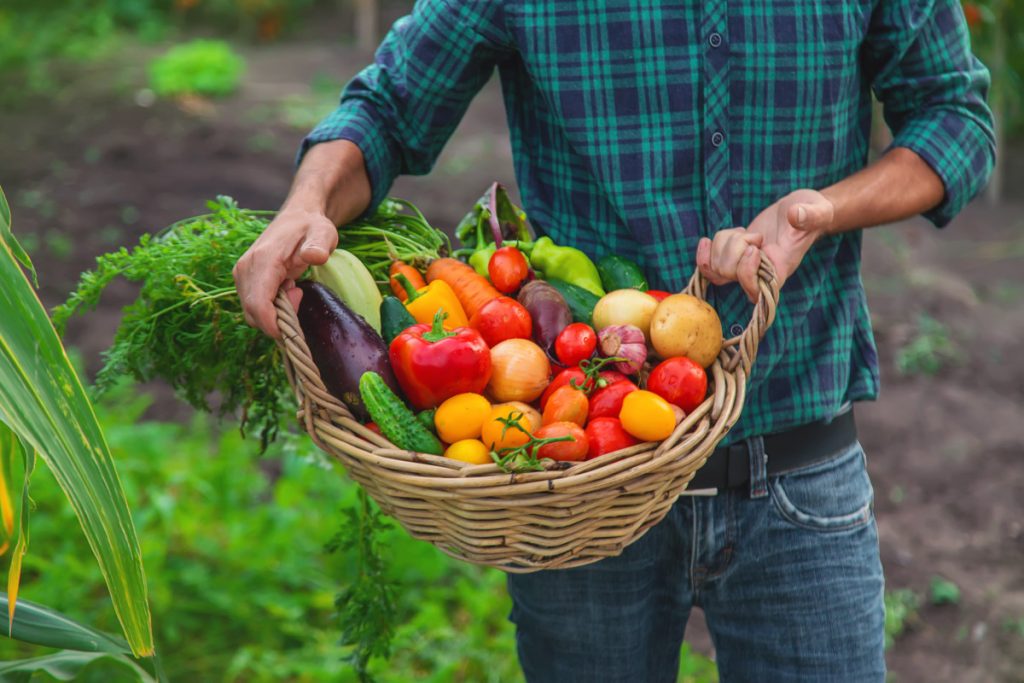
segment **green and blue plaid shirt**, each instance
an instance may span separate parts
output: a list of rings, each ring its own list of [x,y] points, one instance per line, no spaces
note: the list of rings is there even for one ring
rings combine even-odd
[[[363,150],[376,207],[398,174],[426,174],[477,92],[497,68],[501,78],[522,201],[533,226],[559,243],[576,245],[595,257],[614,251],[643,264],[653,287],[674,290],[684,286],[692,271],[698,238],[745,223],[794,188],[824,188],[864,167],[868,154],[872,90],[882,103],[897,145],[916,151],[938,174],[946,186],[945,200],[927,215],[937,226],[947,223],[984,185],[995,159],[991,115],[985,101],[989,73],[971,53],[962,9],[956,0],[710,1],[607,0],[419,0],[411,15],[396,22],[370,65],[347,85],[338,108],[305,139],[303,149],[322,141],[348,138]],[[819,239],[783,289],[779,314],[762,345],[750,382],[746,408],[729,441],[778,431],[834,414],[843,403],[878,395],[878,361],[860,276],[860,232]],[[737,285],[715,288],[714,301],[727,333],[734,333],[748,321],[752,309]]]

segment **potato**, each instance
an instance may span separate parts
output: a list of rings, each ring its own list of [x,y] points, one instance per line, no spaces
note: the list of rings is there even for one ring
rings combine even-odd
[[[706,368],[712,364],[722,348],[723,340],[721,322],[714,308],[704,301],[687,294],[675,294],[666,298],[658,304],[651,321],[650,335],[652,344],[659,356],[666,359],[677,356],[685,356]]]
[[[600,299],[593,310],[592,319],[594,329],[599,331],[612,325],[634,325],[644,332],[645,337],[650,341],[650,328],[651,320],[658,303],[654,297],[635,289],[621,289],[610,292]]]

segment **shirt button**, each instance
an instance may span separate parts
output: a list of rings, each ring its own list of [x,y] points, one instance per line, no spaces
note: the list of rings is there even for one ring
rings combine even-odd
[[[720,147],[724,141],[724,135],[719,131],[717,131],[712,134],[711,141],[712,145],[716,147]]]
[[[722,43],[722,38],[721,34],[717,32],[714,32],[709,35],[709,43],[712,48],[718,48]]]
[[[733,324],[730,328],[730,334],[733,336],[737,336],[742,333],[744,329],[742,325],[738,324]]]

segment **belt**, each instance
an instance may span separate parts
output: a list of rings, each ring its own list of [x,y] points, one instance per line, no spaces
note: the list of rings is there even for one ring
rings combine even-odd
[[[763,436],[764,448],[767,455],[767,474],[771,476],[778,475],[790,470],[827,460],[855,442],[857,438],[853,410],[850,409],[829,421],[818,421],[806,424],[784,432]],[[729,446],[716,448],[706,462],[695,474],[688,486],[689,491],[704,489],[729,489],[744,486],[750,482],[750,452],[747,442],[743,441]]]

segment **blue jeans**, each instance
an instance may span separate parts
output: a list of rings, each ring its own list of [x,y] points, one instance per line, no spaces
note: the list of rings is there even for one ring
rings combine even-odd
[[[861,446],[857,443],[825,461],[766,478],[762,441],[753,438],[750,486],[709,497],[682,496],[662,522],[618,556],[585,567],[508,576],[520,662],[529,683],[655,683],[676,681],[680,647],[690,610],[695,605],[703,609],[715,649],[722,682],[782,683],[788,681],[880,682],[885,681],[883,579],[872,507],[873,495]]]

